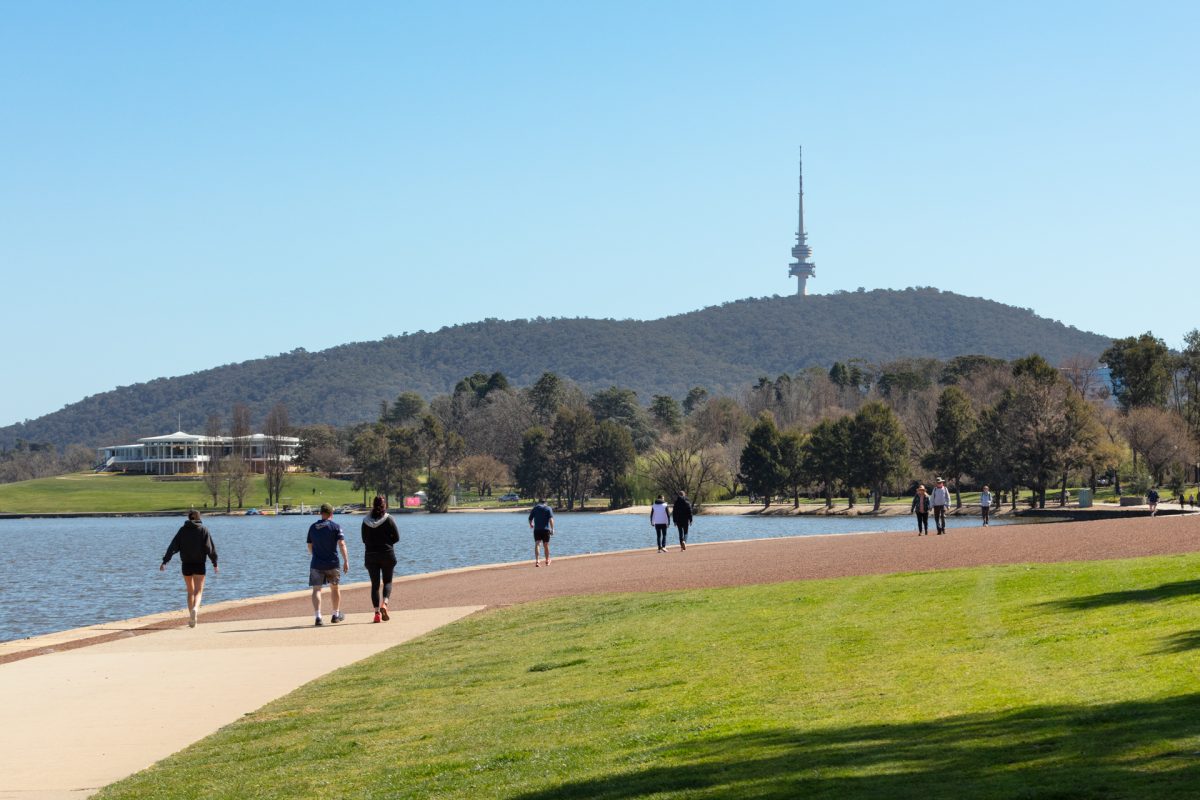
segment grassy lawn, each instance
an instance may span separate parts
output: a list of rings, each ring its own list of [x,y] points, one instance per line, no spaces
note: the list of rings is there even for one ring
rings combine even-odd
[[[133,512],[178,510],[211,505],[211,499],[201,481],[155,481],[150,476],[97,473],[88,472],[0,485],[0,512],[20,513],[99,512]],[[355,491],[347,481],[333,480],[306,474],[288,475],[283,492],[284,502],[309,504],[325,502],[340,504],[362,502],[362,493]],[[244,499],[248,508],[262,504],[266,497],[264,478],[256,476]]]
[[[1078,564],[998,567],[716,590],[558,600],[479,615],[333,674],[267,706],[168,760],[101,793],[101,798],[403,798],[407,797],[625,800],[629,798],[1136,798],[1197,796],[1200,773],[1200,702],[1195,675],[1200,636],[1200,555]]]

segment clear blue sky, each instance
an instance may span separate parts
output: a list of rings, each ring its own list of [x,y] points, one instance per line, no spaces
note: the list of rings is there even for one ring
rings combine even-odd
[[[794,292],[786,273],[794,232],[797,145],[804,145],[807,220],[818,269],[812,292],[926,285],[1017,305],[1080,328],[1120,337],[1150,330],[1176,348],[1200,321],[1194,252],[1199,208],[1200,5],[1193,3],[1049,3],[547,2],[484,3],[7,3],[0,7],[0,262],[4,276],[4,364],[11,384],[0,396],[0,424],[36,417],[101,390],[303,347],[308,350],[490,317],[569,316],[653,318],[734,299]],[[931,342],[940,336],[936,307],[928,317]]]

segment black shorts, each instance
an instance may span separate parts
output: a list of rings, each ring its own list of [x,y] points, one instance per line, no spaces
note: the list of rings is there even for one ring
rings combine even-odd
[[[182,574],[186,576],[200,575],[202,576],[206,574],[206,562],[181,562]]]
[[[550,529],[535,529],[533,534],[535,542],[549,542],[552,532]]]

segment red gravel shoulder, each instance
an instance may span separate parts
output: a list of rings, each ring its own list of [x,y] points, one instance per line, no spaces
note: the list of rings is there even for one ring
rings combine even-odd
[[[914,533],[883,533],[800,537],[705,544],[697,540],[683,553],[674,547],[662,555],[653,549],[557,559],[548,567],[534,568],[531,562],[403,579],[394,584],[392,607],[406,609],[476,605],[499,606],[570,595],[654,591],[763,584],[797,580],[932,570],[987,565],[1116,559],[1200,551],[1200,515],[1076,522],[951,528],[947,534],[917,537]],[[269,601],[218,613],[217,618],[260,618],[310,615],[308,598]],[[371,605],[367,588],[355,585],[344,593],[343,608],[366,609]]]

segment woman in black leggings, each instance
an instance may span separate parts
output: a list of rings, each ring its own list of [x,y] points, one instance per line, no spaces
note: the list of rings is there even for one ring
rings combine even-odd
[[[399,540],[399,532],[395,521],[387,512],[387,500],[382,496],[375,496],[371,512],[363,519],[361,535],[365,549],[364,564],[371,581],[371,598],[374,609],[374,623],[389,620],[388,605],[391,592],[394,568],[397,562],[394,546]]]

